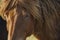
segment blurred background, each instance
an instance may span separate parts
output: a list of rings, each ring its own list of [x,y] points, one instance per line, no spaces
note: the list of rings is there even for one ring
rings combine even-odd
[[[0,40],[7,40],[7,32],[6,25],[6,21],[2,19],[1,15],[0,17]]]

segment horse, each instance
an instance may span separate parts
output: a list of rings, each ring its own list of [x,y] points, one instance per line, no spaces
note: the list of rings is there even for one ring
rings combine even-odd
[[[60,28],[60,2],[59,4],[60,1],[58,0],[4,0],[4,1],[1,6],[0,9],[0,14],[5,21],[6,19],[7,24],[8,38],[7,40],[26,40],[26,38],[32,34],[39,40],[57,40],[57,34],[56,36],[57,32],[59,26]]]

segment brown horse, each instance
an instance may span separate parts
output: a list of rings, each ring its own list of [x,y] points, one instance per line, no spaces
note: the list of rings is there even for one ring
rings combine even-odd
[[[7,22],[8,38],[8,40],[26,40],[26,37],[31,36],[29,35],[34,34],[35,37],[39,40],[57,40],[57,35],[56,37],[57,31],[56,29],[58,29],[56,28],[60,26],[60,3],[58,1],[60,0],[6,0],[3,2],[7,2],[4,4],[6,6],[2,7],[1,5],[0,13],[2,16]]]

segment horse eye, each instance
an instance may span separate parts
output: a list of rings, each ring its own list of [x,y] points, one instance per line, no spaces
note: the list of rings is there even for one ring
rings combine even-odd
[[[31,14],[27,14],[23,16],[24,20],[29,20],[31,16],[29,15]]]
[[[29,15],[24,16],[27,17],[29,17]]]

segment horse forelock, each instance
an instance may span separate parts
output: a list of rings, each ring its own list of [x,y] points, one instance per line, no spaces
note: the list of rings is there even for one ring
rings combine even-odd
[[[40,15],[39,15],[39,10],[37,9],[39,7],[39,1],[36,2],[36,1],[32,1],[32,0],[31,1],[30,0],[28,1],[28,0],[26,0],[24,1],[24,0],[21,1],[19,0],[19,1],[16,0],[17,1],[15,8],[16,9],[16,11],[14,11],[14,14],[16,12],[17,15],[20,16],[20,14],[23,14],[24,17],[26,11],[26,13],[31,14],[35,19],[38,19],[38,17],[40,17]],[[12,16],[14,16],[14,15],[10,15],[13,14],[13,13],[10,13],[13,12],[14,8],[13,8],[14,6],[12,6],[12,8],[10,9],[10,6],[8,6],[8,8],[6,9],[7,10],[7,14],[8,14],[7,19],[9,19],[9,16],[10,16],[10,20],[12,22],[12,19],[11,18]],[[9,40],[11,39],[12,34],[11,34],[14,30],[10,29],[11,27],[9,28],[7,26],[8,29],[10,34],[8,34],[8,38]],[[7,9],[9,9],[8,11]],[[10,12],[10,11],[12,11]],[[35,16],[37,16],[35,17]],[[7,24],[9,26],[9,25]],[[15,5],[15,4],[14,5]],[[9,13],[9,14],[8,13]],[[9,23],[9,22],[8,22]],[[14,24],[15,24],[15,23]],[[12,24],[13,25],[13,24]],[[11,25],[10,26],[11,26]],[[13,28],[14,29],[14,28]],[[10,32],[11,32],[11,33]],[[11,36],[10,35],[11,35]]]

